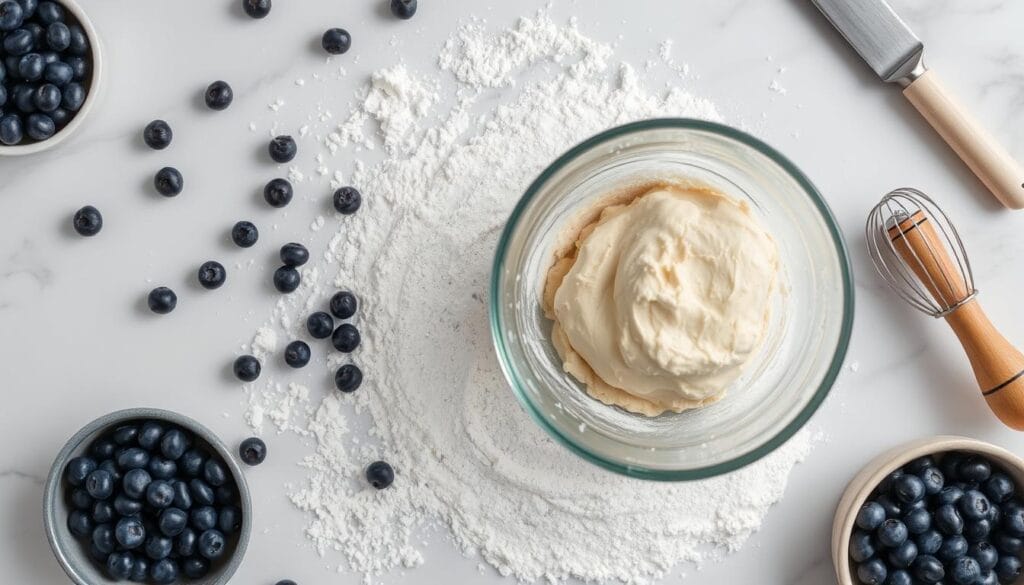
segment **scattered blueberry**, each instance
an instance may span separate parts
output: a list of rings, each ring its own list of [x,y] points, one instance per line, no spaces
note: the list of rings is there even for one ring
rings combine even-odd
[[[264,189],[264,198],[267,203],[273,207],[277,208],[281,208],[289,204],[293,196],[293,189],[291,184],[288,180],[281,178],[275,178],[267,183]]]
[[[308,344],[300,340],[296,340],[287,345],[284,352],[284,357],[286,364],[293,368],[301,368],[308,364],[311,358],[311,351]]]
[[[167,148],[171,143],[173,136],[172,129],[166,121],[157,119],[151,122],[144,128],[143,137],[145,142],[151,149],[161,150]]]
[[[324,339],[331,336],[334,328],[334,321],[330,314],[323,312],[314,312],[307,319],[307,330],[313,338],[320,339]]]
[[[346,215],[354,214],[361,207],[361,193],[353,187],[347,186],[338,189],[334,192],[333,199],[334,208],[340,213]]]
[[[157,172],[154,178],[154,185],[158,193],[166,197],[173,197],[181,193],[183,189],[183,178],[179,170],[173,167],[164,167]]]
[[[418,6],[418,0],[390,0],[390,9],[393,15],[401,19],[406,20],[411,19],[416,13]]]
[[[261,464],[265,460],[267,453],[267,447],[264,441],[256,437],[250,437],[241,442],[239,449],[239,455],[241,460],[248,465],[253,466]]]
[[[260,362],[253,356],[247,355],[237,357],[233,365],[233,372],[238,379],[245,382],[251,382],[255,380],[259,377],[261,370]]]
[[[272,0],[242,0],[242,5],[243,9],[248,16],[257,19],[261,19],[265,17],[270,13],[272,6]]]
[[[83,236],[90,237],[96,235],[102,229],[103,223],[102,215],[95,207],[88,205],[78,210],[73,217],[73,226],[76,232]],[[3,122],[0,122],[1,127]]]
[[[348,393],[354,392],[360,387],[363,377],[361,370],[355,364],[344,364],[336,371],[334,379],[336,386],[341,392]]]
[[[279,135],[272,139],[268,145],[268,152],[272,160],[278,163],[287,163],[294,159],[297,153],[297,145],[294,139],[288,135]]]
[[[339,319],[346,319],[350,318],[356,313],[358,306],[358,301],[356,296],[352,293],[348,291],[341,291],[334,294],[330,300],[329,306],[332,314]]]
[[[248,248],[254,245],[258,239],[258,231],[255,225],[248,221],[239,221],[233,227],[231,233],[231,238],[236,245],[243,248]]]
[[[345,29],[339,28],[331,28],[324,32],[321,40],[321,44],[324,50],[330,54],[335,55],[343,54],[348,51],[351,45],[351,36]]]
[[[288,266],[281,266],[275,272],[273,276],[273,283],[275,288],[282,293],[290,293],[294,291],[299,287],[301,280],[300,274],[294,267]]]
[[[349,323],[343,323],[336,329],[332,335],[332,343],[337,350],[345,353],[349,353],[353,351],[359,346],[361,339],[358,329]]]
[[[199,284],[204,288],[208,290],[213,290],[222,286],[226,279],[226,271],[224,266],[218,262],[214,261],[206,261],[199,267],[197,276]]]
[[[365,471],[366,480],[375,488],[379,490],[387,488],[393,483],[395,476],[393,468],[387,463],[383,461],[376,461],[368,466]]]
[[[205,103],[211,109],[219,111],[224,110],[229,107],[233,100],[233,91],[229,84],[222,80],[218,80],[210,84],[207,88],[204,94]]]
[[[158,314],[167,314],[175,309],[177,301],[177,296],[170,288],[161,286],[153,289],[148,296],[148,305],[151,311]]]
[[[309,252],[307,248],[301,244],[292,242],[284,245],[280,251],[280,259],[285,265],[295,267],[301,266],[308,262],[309,258]]]

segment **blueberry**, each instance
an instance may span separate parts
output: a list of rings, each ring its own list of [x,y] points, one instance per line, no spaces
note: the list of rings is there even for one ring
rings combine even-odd
[[[334,322],[332,316],[325,312],[314,312],[307,319],[307,329],[312,337],[318,339],[323,339],[331,336],[334,328]]]
[[[73,73],[73,80],[82,81],[88,76],[90,68],[89,62],[85,59],[81,57],[68,57],[64,62],[68,64],[72,69]],[[167,143],[170,143],[170,134],[168,133]],[[151,145],[150,146],[154,148],[158,148]]]
[[[167,148],[171,143],[173,136],[172,128],[163,120],[158,120],[151,121],[145,128],[143,134],[144,141],[151,149],[160,150]]]
[[[951,482],[959,479],[958,470],[960,464],[968,458],[968,454],[958,451],[944,453],[938,464],[946,479]]]
[[[947,486],[942,488],[935,498],[936,505],[955,504],[962,498],[964,492],[960,487],[954,486]]]
[[[233,100],[233,91],[229,84],[222,80],[218,80],[210,84],[204,93],[204,99],[207,107],[214,110],[221,111],[229,107]]]
[[[93,506],[91,516],[93,521],[98,524],[113,522],[115,516],[115,507],[108,501],[96,501]]]
[[[361,339],[358,329],[349,323],[343,323],[336,329],[332,335],[332,343],[337,350],[345,353],[349,353],[353,351],[359,346]]]
[[[298,267],[307,263],[309,259],[309,252],[307,248],[301,244],[292,242],[284,245],[280,251],[280,258],[283,263],[288,266]]]
[[[913,585],[913,580],[910,574],[905,570],[900,569],[895,571],[890,572],[885,584],[886,585]]]
[[[132,498],[123,493],[122,493],[115,496],[114,503],[114,510],[121,516],[132,516],[139,515],[143,509],[143,504],[141,501]]]
[[[921,534],[927,531],[931,528],[932,518],[930,512],[924,508],[917,508],[910,511],[903,517],[903,521],[907,528],[909,533],[914,535]]]
[[[2,48],[8,55],[18,57],[29,53],[32,49],[34,41],[32,33],[28,29],[23,28],[12,31],[3,37]],[[12,77],[17,73],[20,75],[16,66],[10,72]]]
[[[157,534],[151,534],[146,539],[144,545],[144,550],[146,554],[150,559],[157,560],[163,559],[167,557],[171,554],[173,547],[173,542],[170,538]]]
[[[203,480],[209,485],[215,487],[223,485],[228,481],[228,473],[220,462],[210,459],[205,462],[203,469]]]
[[[201,557],[191,557],[182,561],[182,573],[187,577],[191,579],[199,579],[203,577],[209,572],[210,566],[209,561]]]
[[[213,490],[209,484],[198,478],[189,481],[189,487],[192,498],[195,505],[204,506],[209,506],[215,503],[215,495]]]
[[[909,568],[918,555],[918,550],[916,544],[911,540],[906,540],[899,546],[890,550],[887,556],[890,566],[903,569]]]
[[[160,450],[163,456],[171,460],[175,461],[180,458],[189,447],[190,442],[186,434],[181,429],[171,429],[165,433],[160,442]]]
[[[361,207],[361,193],[356,189],[350,186],[346,186],[338,189],[334,192],[333,199],[334,208],[340,213],[346,215],[354,214]]]
[[[288,266],[281,266],[274,272],[273,279],[274,286],[280,293],[290,293],[297,289],[301,282],[301,277],[299,273],[294,267]]]
[[[43,78],[46,81],[58,87],[62,87],[71,82],[74,76],[74,72],[71,66],[63,62],[57,61],[46,65],[44,69]]]
[[[962,585],[973,585],[981,577],[981,570],[977,561],[970,557],[964,556],[953,560],[950,567],[950,571],[953,582]]]
[[[953,535],[945,538],[939,550],[935,556],[944,562],[947,563],[966,554],[969,546],[965,538],[960,535]]]
[[[1003,513],[1000,524],[1004,531],[1012,536],[1020,538],[1024,537],[1024,508],[1006,505],[1003,509]]]
[[[356,391],[361,385],[363,378],[363,374],[358,366],[351,364],[346,364],[339,367],[334,376],[335,384],[339,391],[346,393],[350,393]]]
[[[174,542],[174,552],[181,557],[188,557],[195,554],[198,537],[197,533],[191,528],[186,527],[178,536]]]
[[[9,146],[19,144],[23,138],[23,129],[21,119],[15,115],[0,116],[0,142]]]
[[[977,542],[986,539],[992,531],[992,523],[987,519],[980,519],[982,520],[970,521],[965,522],[963,533],[964,537],[970,542]]]
[[[192,500],[190,491],[186,482],[179,480],[172,481],[172,487],[174,491],[174,497],[172,503],[172,507],[182,510],[189,510],[192,505]]]
[[[163,558],[152,565],[150,572],[150,577],[153,582],[159,585],[168,585],[178,580],[179,576],[179,569],[177,563],[171,559]]]
[[[13,96],[13,101],[16,108],[23,114],[27,114],[35,111],[35,92],[32,85],[24,84],[18,84],[13,87],[11,91]],[[23,130],[27,133],[27,121],[22,121]]]
[[[84,103],[86,95],[84,88],[79,82],[70,82],[63,89],[61,103],[61,107],[71,112],[78,112]]]
[[[992,471],[989,462],[980,456],[971,456],[959,464],[957,468],[957,473],[958,479],[971,482],[984,482],[990,478]]]
[[[129,577],[129,580],[135,582],[147,582],[149,577],[149,560],[142,556],[135,556],[132,571]]]
[[[899,518],[902,514],[901,508],[889,494],[885,493],[875,498],[876,503],[882,506],[886,513],[886,518]]]
[[[45,83],[37,88],[34,99],[36,108],[40,111],[46,113],[52,112],[60,106],[61,102],[61,91],[57,86],[49,83]]]
[[[268,152],[272,160],[278,163],[286,163],[294,159],[297,153],[297,145],[294,139],[288,135],[279,135],[272,139],[268,145]]]
[[[110,553],[106,553],[98,548],[95,543],[90,540],[89,545],[89,549],[88,553],[91,558],[95,561],[101,565],[105,565],[108,557]]]
[[[114,478],[108,471],[100,469],[96,469],[87,476],[84,485],[86,490],[91,497],[98,500],[104,500],[108,498],[112,495],[114,486]]]
[[[876,548],[874,539],[871,533],[859,530],[855,530],[851,536],[849,546],[849,554],[852,560],[856,562],[863,562],[873,557],[876,552]]]
[[[945,576],[945,571],[942,563],[934,557],[929,555],[919,555],[912,565],[912,571],[915,577],[926,583],[936,583],[942,580]]]
[[[242,7],[246,14],[252,18],[259,19],[266,17],[270,13],[272,6],[272,0],[242,0]]]
[[[130,447],[118,454],[117,459],[118,466],[125,471],[129,470],[145,468],[148,464],[150,460],[150,454],[142,448],[136,447]]]
[[[1024,549],[1024,541],[1020,538],[1011,536],[1001,532],[996,534],[992,540],[992,543],[1000,553],[1004,554],[1019,555]]]
[[[65,17],[65,11],[58,3],[50,1],[44,1],[39,3],[36,13],[38,20],[42,23],[47,25],[52,23],[64,21]]]
[[[35,140],[40,141],[50,138],[56,131],[56,126],[53,121],[48,115],[39,113],[33,113],[28,116],[27,123],[27,134]]]
[[[366,480],[375,488],[379,490],[387,488],[393,483],[395,476],[393,468],[387,463],[383,461],[376,461],[368,466],[365,471]],[[903,530],[903,539],[906,539],[905,527]]]
[[[96,526],[93,530],[91,537],[92,543],[102,552],[108,554],[112,552],[116,546],[113,527],[109,524],[102,524]]]
[[[390,0],[390,9],[393,15],[404,20],[411,19],[416,13],[418,6],[418,0]]]
[[[91,509],[94,502],[93,498],[88,493],[84,488],[81,488],[70,491],[69,500],[73,508],[80,510],[87,510]]]
[[[254,356],[248,355],[242,355],[235,359],[233,366],[234,375],[240,380],[244,382],[251,382],[255,380],[259,377],[261,370],[260,362]]]
[[[135,517],[127,517],[119,520],[116,525],[115,530],[115,537],[120,546],[126,549],[133,549],[139,547],[145,542],[146,536],[146,531],[141,520]]]
[[[984,484],[983,491],[992,503],[1001,503],[1012,497],[1015,491],[1015,486],[1013,482],[1005,473],[999,472],[994,472],[990,478]]]
[[[196,477],[200,475],[205,461],[205,455],[200,451],[196,449],[190,449],[184,453],[178,461],[179,469],[188,477]]]
[[[160,532],[166,536],[171,537],[178,536],[186,527],[190,516],[184,511],[178,508],[170,507],[161,512],[157,521]]]
[[[135,468],[125,473],[122,483],[122,488],[126,496],[133,499],[141,499],[145,494],[147,489],[152,481],[150,474],[144,468]]]
[[[146,421],[140,428],[137,440],[138,444],[143,448],[149,450],[153,450],[158,444],[160,439],[165,431],[164,425],[157,421]]]
[[[963,527],[963,520],[955,506],[951,504],[946,504],[938,507],[935,511],[933,519],[935,525],[939,530],[948,535],[953,535],[962,533]]]
[[[77,57],[83,57],[88,53],[89,47],[89,40],[83,28],[76,24],[69,25],[70,40],[68,52]]]
[[[236,488],[230,483],[226,483],[225,485],[219,486],[215,490],[216,503],[222,505],[228,505],[236,503],[238,500],[238,493]]]
[[[300,368],[306,366],[309,362],[311,358],[311,351],[309,346],[305,341],[297,340],[289,343],[286,347],[284,353],[284,357],[286,364],[293,368]]]
[[[977,561],[982,571],[988,571],[995,567],[999,554],[994,546],[987,542],[979,542],[970,546],[967,554]]]
[[[63,51],[69,48],[71,40],[71,35],[68,26],[62,22],[56,22],[51,24],[45,29],[46,42],[50,49],[58,52]]]
[[[95,460],[91,458],[83,456],[72,458],[68,463],[66,469],[65,476],[69,484],[73,486],[79,486],[83,484],[90,473],[98,468]]]
[[[945,484],[945,479],[941,471],[936,467],[928,467],[921,471],[918,475],[924,486],[926,495],[934,495],[940,492],[943,488]]]
[[[213,290],[222,286],[226,280],[226,272],[225,268],[221,263],[214,261],[207,261],[199,267],[197,276],[199,284],[204,288],[208,290]]]
[[[79,537],[84,537],[88,535],[93,531],[94,525],[93,521],[90,515],[80,510],[73,510],[69,513],[68,520],[68,528],[71,533]]]
[[[935,459],[930,455],[926,455],[913,460],[906,464],[902,469],[907,473],[908,473],[920,476],[921,472],[926,469],[935,467],[936,465]]]
[[[900,520],[894,519],[886,519],[879,527],[876,533],[876,537],[879,543],[884,547],[893,548],[902,544],[908,538],[908,532],[906,527]]]
[[[911,504],[920,501],[923,497],[925,493],[925,486],[921,479],[914,475],[904,474],[893,481],[892,488],[892,492],[900,503],[905,504]]]
[[[358,306],[358,301],[356,296],[350,291],[339,291],[332,296],[329,305],[331,313],[338,319],[346,319],[350,318],[356,313]]]
[[[109,459],[114,456],[116,445],[111,438],[101,438],[92,443],[89,449],[90,454],[94,457],[101,460]]]
[[[111,474],[115,484],[116,485],[120,483],[122,478],[122,474],[120,469],[114,460],[109,459],[99,463],[98,469],[103,470]],[[124,447],[119,450],[123,451]]]
[[[0,31],[12,31],[22,24],[24,17],[24,12],[19,4],[14,0],[5,0],[0,3]]]
[[[154,479],[163,479],[165,480],[173,478],[177,472],[177,465],[174,461],[155,455],[149,461],[147,468]]]
[[[170,288],[161,286],[153,289],[149,294],[147,299],[148,305],[151,311],[158,314],[167,314],[175,309],[177,301],[177,296]]]
[[[297,585],[295,581],[288,579],[284,579],[286,580],[281,580],[276,583],[275,585]]]
[[[859,565],[857,569],[857,574],[859,582],[863,585],[881,585],[885,582],[887,575],[887,569],[885,563],[879,559],[871,559]]]
[[[264,189],[264,198],[267,203],[273,207],[277,208],[281,208],[289,204],[293,196],[293,189],[291,184],[288,180],[281,178],[275,178],[268,182]]]
[[[134,567],[134,556],[129,552],[117,552],[110,555],[107,560],[106,566],[108,574],[115,579],[120,580],[128,579],[131,575]]]
[[[343,54],[349,50],[351,45],[351,35],[345,29],[339,28],[331,28],[324,32],[321,39],[321,45],[326,52],[333,55]]]
[[[264,461],[267,454],[267,448],[265,442],[255,436],[242,441],[239,447],[239,456],[242,461],[248,465],[253,466],[258,465]]]
[[[201,556],[212,560],[220,557],[225,552],[226,546],[225,536],[220,531],[213,529],[208,529],[201,533],[198,540],[197,550]]]
[[[146,488],[146,501],[155,508],[163,509],[168,507],[173,503],[174,497],[174,491],[172,485],[168,482],[164,480],[155,480]]]
[[[21,57],[18,64],[18,72],[22,79],[32,82],[42,78],[46,63],[41,55],[37,53],[29,53]]]
[[[181,193],[183,189],[183,177],[179,170],[173,167],[163,167],[154,175],[154,186],[157,192],[165,197],[173,197]]]
[[[220,509],[218,516],[217,528],[222,532],[226,534],[230,534],[236,532],[241,526],[241,512],[236,506],[226,506]]]
[[[1005,585],[1015,582],[1020,575],[1022,566],[1020,560],[1017,556],[1009,555],[1003,555],[998,560],[994,570],[1000,583]]]

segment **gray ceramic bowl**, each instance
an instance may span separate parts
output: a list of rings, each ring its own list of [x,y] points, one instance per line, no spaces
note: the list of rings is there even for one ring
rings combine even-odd
[[[242,524],[237,536],[230,539],[227,554],[212,565],[209,575],[199,580],[182,579],[178,582],[196,585],[222,585],[227,583],[240,564],[246,550],[252,529],[252,511],[251,498],[244,474],[231,452],[213,432],[189,417],[169,411],[149,408],[133,408],[110,413],[91,422],[78,431],[63,447],[52,466],[44,490],[44,520],[47,537],[54,554],[71,581],[79,585],[98,585],[116,582],[90,558],[85,543],[73,536],[67,527],[67,517],[70,510],[65,495],[67,485],[64,479],[64,470],[69,460],[84,453],[91,442],[114,427],[130,421],[159,420],[176,425],[193,433],[200,440],[199,445],[217,453],[224,461],[239,491]]]

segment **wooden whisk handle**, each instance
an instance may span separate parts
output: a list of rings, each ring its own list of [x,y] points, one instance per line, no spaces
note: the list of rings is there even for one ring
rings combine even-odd
[[[970,290],[962,269],[950,255],[942,239],[926,216],[919,211],[889,228],[888,233],[896,250],[941,307],[951,309],[944,317],[959,339],[969,359],[979,386],[990,408],[1003,423],[1017,430],[1024,430],[1024,355],[999,332],[987,317]]]

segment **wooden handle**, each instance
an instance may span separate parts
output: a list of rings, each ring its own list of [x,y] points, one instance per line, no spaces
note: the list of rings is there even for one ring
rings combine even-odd
[[[1024,430],[1024,355],[1005,339],[989,320],[975,299],[961,305],[944,317],[958,337],[968,357],[980,388],[990,408],[1003,423],[1017,430]],[[888,233],[897,251],[940,305],[944,307],[952,307],[963,301],[972,293],[957,262],[949,255],[946,245],[927,216],[919,211],[889,228]]]
[[[980,126],[943,86],[934,71],[927,71],[903,90],[905,96],[1004,206],[1013,209],[1024,209],[1024,170],[998,142]]]

